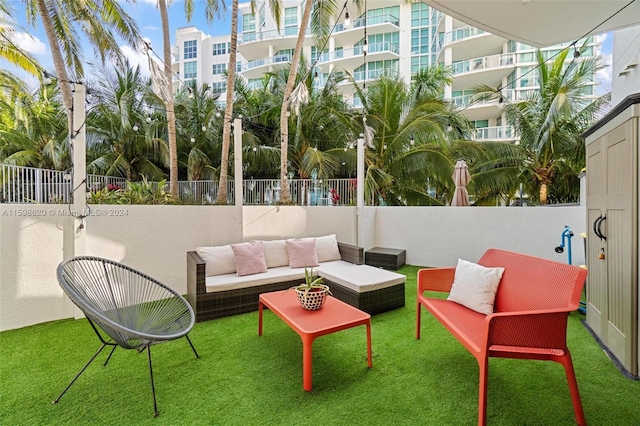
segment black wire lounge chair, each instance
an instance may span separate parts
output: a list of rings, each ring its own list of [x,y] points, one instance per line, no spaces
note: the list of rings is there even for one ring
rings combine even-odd
[[[129,267],[113,261],[96,257],[82,256],[62,262],[57,269],[57,276],[59,283],[67,295],[83,312],[102,344],[98,350],[63,391],[52,403],[56,404],[77,379],[106,346],[113,346],[104,364],[106,366],[117,346],[127,349],[135,349],[141,352],[147,350],[154,409],[154,416],[158,416],[150,348],[154,344],[185,337],[197,358],[200,358],[188,335],[194,325],[195,319],[193,310],[187,301],[179,294],[165,285],[150,277]],[[108,337],[104,338],[101,329]]]

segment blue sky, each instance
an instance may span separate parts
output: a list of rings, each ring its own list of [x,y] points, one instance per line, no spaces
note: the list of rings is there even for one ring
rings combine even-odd
[[[209,24],[204,17],[202,0],[194,1],[195,9],[191,22],[186,21],[184,11],[184,2],[180,0],[175,0],[170,8],[169,12],[172,44],[175,42],[175,31],[179,28],[193,25],[209,35],[222,35],[230,33],[231,19],[230,9],[223,13],[222,17]],[[17,22],[16,32],[13,41],[23,49],[32,53],[46,69],[53,69],[49,47],[41,25],[34,29],[25,26],[25,10],[22,2],[14,0],[12,4],[16,12],[13,17]],[[137,22],[142,36],[151,42],[152,48],[162,57],[162,35],[160,14],[156,7],[157,0],[138,0],[135,5],[120,1],[124,8]],[[136,52],[128,46],[120,46],[132,64],[140,64],[143,73],[148,73],[148,66],[146,57]],[[604,64],[611,64],[612,40],[612,34],[601,34],[602,46],[601,53]],[[600,82],[599,93],[604,93],[611,90],[611,70],[609,66],[599,72],[598,77]],[[84,50],[90,57],[92,49],[87,45]],[[4,68],[9,68],[6,63],[0,60],[0,65]],[[17,72],[20,77],[26,78],[26,74]],[[93,62],[93,58],[87,57],[87,61]]]
[[[12,5],[15,12],[12,17],[16,22],[13,42],[24,50],[29,52],[46,68],[52,70],[53,68],[49,46],[42,26],[39,22],[37,28],[27,27],[25,8],[22,2],[13,1]],[[187,22],[184,11],[184,2],[180,0],[175,0],[169,10],[169,17],[172,43],[175,43],[175,31],[179,28],[187,26],[195,26],[210,35],[222,35],[230,33],[231,19],[230,7],[221,17],[210,24],[206,22],[203,11],[202,0],[195,0],[195,10],[191,21]],[[157,0],[137,0],[136,5],[122,2],[122,6],[137,23],[142,37],[150,41],[154,50],[162,57],[162,34],[160,14],[156,6]],[[147,59],[127,46],[120,46],[132,63],[141,65],[143,72],[148,73]],[[85,44],[86,61],[93,62],[91,47]],[[0,65],[4,68],[12,68],[1,60]],[[25,72],[15,71],[21,77],[26,78]]]

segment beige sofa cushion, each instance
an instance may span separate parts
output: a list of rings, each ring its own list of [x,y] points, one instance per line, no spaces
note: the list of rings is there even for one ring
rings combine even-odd
[[[226,246],[206,247],[200,247],[196,248],[196,252],[206,264],[205,271],[205,275],[209,276],[227,274],[236,272],[236,266],[234,253],[230,245],[224,245]]]
[[[332,261],[323,263],[315,269],[319,276],[338,284],[360,293],[382,289],[395,285],[405,283],[407,277],[401,274],[367,265],[358,265],[343,261]]]
[[[285,266],[289,265],[289,260],[287,251],[286,240],[273,240],[271,241],[262,241],[267,268],[271,268],[276,267]]]
[[[338,248],[338,244],[335,233],[327,236],[317,237],[316,240],[316,250],[318,262],[326,262],[330,261],[341,260],[341,255]]]
[[[267,272],[253,275],[239,276],[234,273],[230,274],[212,276],[206,277],[205,284],[207,293],[245,288],[268,284],[284,282],[294,280],[304,280],[304,268],[291,268],[288,266],[269,268]]]

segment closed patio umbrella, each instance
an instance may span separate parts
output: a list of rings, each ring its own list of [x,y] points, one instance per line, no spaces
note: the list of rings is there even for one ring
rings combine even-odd
[[[471,177],[468,171],[466,160],[460,159],[456,163],[454,173],[452,177],[456,187],[451,204],[453,206],[469,206],[469,202],[468,193],[466,187],[469,182]]]

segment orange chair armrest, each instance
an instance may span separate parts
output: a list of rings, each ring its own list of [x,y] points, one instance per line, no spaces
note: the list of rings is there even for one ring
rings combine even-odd
[[[438,268],[420,269],[417,274],[417,291],[418,295],[422,295],[424,291],[450,292],[454,279],[455,267],[447,267],[445,268]]]
[[[566,334],[567,320],[570,309],[566,308],[513,312],[501,312],[488,315],[485,320],[487,325],[487,341],[489,349],[492,345],[508,346],[516,346],[534,348],[544,348],[561,349],[566,347]]]

